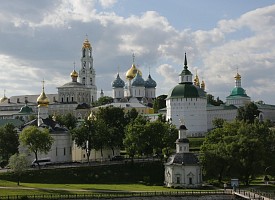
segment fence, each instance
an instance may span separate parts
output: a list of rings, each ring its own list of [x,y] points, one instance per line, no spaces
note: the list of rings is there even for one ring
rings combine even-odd
[[[81,199],[107,199],[118,198],[145,197],[179,197],[188,196],[192,197],[207,196],[214,196],[212,195],[227,197],[226,199],[229,200],[233,199],[233,193],[230,191],[171,191],[167,192],[118,192],[114,193],[110,192],[106,193],[101,193],[79,194],[53,194],[31,195],[18,195],[4,196],[0,196],[0,200],[19,200],[17,199],[26,200],[45,200],[52,199],[50,200],[61,199],[76,199],[74,200]],[[221,198],[219,198],[211,197],[211,200],[221,200]]]
[[[261,196],[263,196],[270,199],[275,199],[275,191],[271,192],[273,191],[270,191],[266,192],[260,191],[254,189],[250,191]]]

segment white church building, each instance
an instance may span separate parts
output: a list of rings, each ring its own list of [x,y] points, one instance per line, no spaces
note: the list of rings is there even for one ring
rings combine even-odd
[[[185,125],[180,125],[179,130],[179,135],[176,141],[176,153],[169,157],[167,163],[164,164],[165,168],[165,175],[164,173],[165,180],[164,182],[165,186],[170,187],[193,188],[199,188],[202,184],[202,172],[201,167],[199,161],[197,157],[193,152],[189,152],[189,141],[187,137],[187,129]]]
[[[247,94],[241,83],[241,76],[238,72],[235,76],[235,87],[231,91],[231,92],[226,98],[226,103],[216,106],[207,103],[207,95],[205,91],[205,84],[203,80],[200,86],[198,77],[196,73],[194,81],[191,73],[188,68],[186,54],[185,55],[184,66],[182,71],[179,75],[179,83],[169,91],[166,100],[166,109],[164,109],[166,117],[166,120],[171,122],[178,127],[180,126],[180,119],[185,119],[185,124],[188,128],[187,132],[188,136],[196,137],[199,136],[204,136],[207,131],[213,129],[213,119],[220,118],[229,121],[233,121],[237,115],[237,111],[239,107],[251,102],[251,98]],[[258,117],[260,121],[267,120],[275,121],[275,106],[266,104],[260,101],[255,103],[258,107],[260,113]]]
[[[204,90],[204,84],[201,88],[193,84],[192,73],[188,70],[186,54],[185,55],[184,68],[179,76],[179,83],[173,88],[169,91],[166,100],[166,120],[171,122],[178,127],[180,126],[180,119],[185,119],[185,124],[189,129],[188,134],[192,135],[196,134],[201,135],[207,132],[207,113],[206,109],[207,103],[206,93]]]

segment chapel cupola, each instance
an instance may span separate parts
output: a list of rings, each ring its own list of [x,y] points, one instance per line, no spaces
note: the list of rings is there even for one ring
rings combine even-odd
[[[176,153],[184,153],[189,152],[189,139],[187,137],[187,129],[185,125],[181,124],[179,128],[179,132],[178,139],[176,141]]]
[[[2,103],[6,101],[8,99],[5,94],[5,89],[4,92],[4,96],[0,99],[0,103]]]
[[[48,107],[49,103],[49,100],[44,91],[44,81],[42,81],[43,85],[42,87],[42,91],[40,95],[37,99],[38,107]]]
[[[186,53],[185,53],[184,68],[179,76],[179,81],[180,85],[182,83],[187,83],[192,84],[192,73],[188,70],[187,61]]]

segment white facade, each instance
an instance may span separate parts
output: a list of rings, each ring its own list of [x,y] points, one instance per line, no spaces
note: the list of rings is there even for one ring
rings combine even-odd
[[[145,88],[145,96],[148,98],[152,98],[150,99],[156,98],[156,88]]]
[[[178,187],[191,188],[195,188],[200,187],[202,183],[201,170],[199,166],[186,166],[182,165],[178,164],[180,165],[174,165],[170,167],[166,167],[165,172],[165,182],[167,187]]]
[[[91,102],[93,102],[97,100],[97,88],[95,82],[95,75],[96,77],[95,70],[93,64],[92,47],[88,40],[89,39],[86,39],[83,44],[82,51],[81,64],[81,68],[79,72],[80,83],[81,82],[86,87],[90,89],[90,96]]]
[[[213,129],[213,120],[218,118],[223,119],[227,121],[231,121],[235,120],[235,119],[237,115],[237,107],[236,107],[232,105],[231,106],[221,105],[219,106],[207,105],[207,130],[209,130]]]
[[[207,117],[206,108],[207,102],[206,98],[186,98],[182,97],[180,98],[171,98],[166,100],[167,112],[166,119],[172,122],[177,127],[179,127],[181,118],[182,119],[184,119],[184,123],[189,127],[187,132],[189,136],[200,136],[207,132]]]
[[[115,149],[114,151],[114,155],[113,155],[113,151],[110,149],[103,149],[102,152],[102,156],[100,151],[96,151],[95,149],[92,149],[90,153],[90,157],[89,160],[92,161],[102,161],[109,160],[114,156],[119,155],[120,155],[120,151],[119,149]],[[75,162],[87,162],[87,156],[86,151],[78,147],[74,144],[72,148],[72,161]]]
[[[204,135],[207,131],[207,118],[206,107],[207,103],[206,94],[202,89],[192,84],[192,73],[188,70],[186,54],[185,55],[184,68],[179,77],[179,84],[170,90],[166,99],[166,120],[172,122],[177,128],[180,124],[180,120],[184,119],[184,122],[188,128],[187,132],[189,136],[200,136]]]
[[[70,134],[67,132],[59,133],[51,133],[52,138],[53,136],[54,141],[49,152],[47,154],[43,153],[38,153],[38,159],[49,158],[50,158],[51,162],[54,163],[60,163],[71,162],[72,160],[72,142]],[[33,152],[29,151],[27,148],[20,145],[19,148],[19,152],[24,154],[27,155],[27,158],[30,164],[34,159],[35,161],[35,156]]]
[[[124,98],[124,89],[122,88],[114,88],[113,91],[113,98],[116,99],[120,99]]]
[[[133,57],[133,63],[131,67],[126,73],[126,84],[120,77],[118,73],[116,78],[112,83],[113,94],[114,102],[125,102],[129,101],[130,102],[133,98],[138,100],[139,102],[146,103],[152,102],[153,101],[151,100],[156,98],[156,82],[152,79],[150,73],[146,81],[142,78],[142,72],[138,69],[136,67],[134,63],[134,54]],[[124,92],[121,91],[124,90]]]
[[[164,174],[165,178],[165,186],[169,187],[196,188],[202,186],[202,174],[201,169],[198,158],[194,154],[189,152],[189,141],[187,138],[187,130],[185,125],[181,125],[179,129],[179,136],[176,142],[176,154],[170,156],[167,163],[165,163],[165,170]]]
[[[241,86],[241,77],[239,73],[237,73],[235,77],[235,86],[232,90],[230,95],[227,97],[226,98],[226,105],[233,105],[237,107],[238,108],[245,105],[246,104],[251,102],[251,100],[249,96],[247,96],[246,92]]]

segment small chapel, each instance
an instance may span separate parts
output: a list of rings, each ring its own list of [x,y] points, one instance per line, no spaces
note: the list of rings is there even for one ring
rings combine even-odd
[[[164,182],[166,187],[171,187],[192,188],[199,188],[202,184],[202,174],[201,167],[199,161],[197,157],[193,152],[189,152],[189,140],[186,133],[187,129],[185,125],[181,124],[179,128],[178,138],[175,143],[176,143],[176,153],[170,156],[165,164],[165,180]]]

